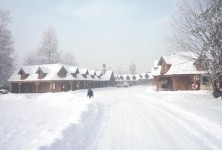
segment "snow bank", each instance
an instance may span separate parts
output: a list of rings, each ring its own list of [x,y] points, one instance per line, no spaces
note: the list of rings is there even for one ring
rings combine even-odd
[[[42,146],[50,146],[56,139],[63,138],[63,131],[67,128],[72,124],[79,126],[81,125],[81,114],[84,112],[89,111],[89,105],[93,105],[91,100],[86,98],[86,94],[85,91],[79,94],[83,96],[76,96],[76,92],[56,93],[34,94],[14,94],[0,95],[0,118],[1,122],[0,127],[0,150],[30,150],[37,149]]]

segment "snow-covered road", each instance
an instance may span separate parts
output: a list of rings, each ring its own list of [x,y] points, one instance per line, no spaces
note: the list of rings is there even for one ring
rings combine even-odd
[[[207,149],[222,149],[222,120],[220,116],[222,115],[222,109],[221,102],[212,101],[214,102],[207,101],[207,98],[212,99],[210,93],[198,92],[163,92],[145,91],[142,87],[124,89],[114,90],[100,95],[105,98],[98,101],[104,105],[108,105],[108,120],[106,124],[105,129],[100,138],[96,149],[101,150],[143,150],[152,149],[163,150],[200,149],[200,150]],[[218,102],[220,105],[216,106]]]
[[[94,89],[94,95],[93,99],[86,98],[86,90],[72,92],[37,94],[22,94],[20,95],[12,94],[0,96],[0,117],[1,121],[0,128],[0,149],[9,150],[146,150],[150,149],[159,150],[185,150],[189,149],[196,150],[222,150],[222,103],[221,99],[214,99],[209,92],[203,91],[155,92],[150,87],[140,86],[137,87]]]

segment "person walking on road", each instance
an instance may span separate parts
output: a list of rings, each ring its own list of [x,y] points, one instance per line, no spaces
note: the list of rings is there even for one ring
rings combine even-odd
[[[92,96],[93,98],[93,91],[89,88],[87,93],[87,97],[91,98]]]

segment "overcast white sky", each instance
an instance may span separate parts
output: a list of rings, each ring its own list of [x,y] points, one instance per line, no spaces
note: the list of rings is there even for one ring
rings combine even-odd
[[[34,51],[39,47],[42,37],[42,33],[50,27],[53,27],[56,31],[59,42],[59,50],[72,52],[76,57],[80,67],[88,68],[92,69],[101,68],[102,64],[105,64],[115,70],[122,68],[128,71],[128,67],[131,62],[136,63],[137,68],[137,72],[144,72],[149,71],[153,64],[154,59],[158,59],[161,55],[165,55],[169,53],[167,41],[166,39],[170,36],[170,29],[169,20],[172,15],[173,7],[173,0],[61,0],[0,0],[0,7],[11,12],[12,21],[9,28],[12,32],[15,43],[15,49],[21,64],[24,56],[30,51]]]

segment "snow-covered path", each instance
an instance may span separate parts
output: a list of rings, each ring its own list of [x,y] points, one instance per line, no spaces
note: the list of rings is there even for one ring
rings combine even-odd
[[[209,94],[189,92],[164,92],[144,91],[141,87],[137,88],[121,89],[106,93],[105,99],[98,102],[105,105],[109,105],[108,118],[104,131],[97,145],[96,149],[101,150],[139,150],[156,149],[160,150],[197,149],[222,149],[222,120],[219,120],[222,113],[222,105],[216,107],[217,103],[211,103],[208,101],[209,105],[207,105],[206,97],[201,101],[204,96],[208,96],[210,98]],[[219,111],[214,109],[217,108],[221,110]],[[211,110],[211,114],[207,113]],[[104,92],[101,96],[103,97]]]
[[[149,149],[160,150],[185,150],[189,149],[196,150],[222,150],[222,103],[221,99],[214,99],[209,92],[201,91],[156,92],[149,87],[139,86],[139,87],[94,89],[94,96],[92,99],[86,98],[86,90],[70,92],[35,94],[12,94],[0,95],[0,149],[9,150],[145,150]]]

